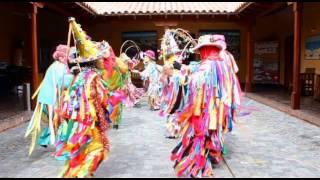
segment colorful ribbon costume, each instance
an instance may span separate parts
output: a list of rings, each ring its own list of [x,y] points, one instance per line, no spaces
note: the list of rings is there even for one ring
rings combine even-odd
[[[106,74],[106,83],[110,91],[120,96],[122,100],[117,104],[109,105],[108,109],[110,113],[110,118],[115,128],[117,128],[122,118],[122,114],[123,104],[127,105],[130,104],[136,103],[138,98],[141,98],[135,96],[139,96],[144,92],[138,91],[135,87],[131,82],[130,69],[134,68],[137,64],[136,60],[131,60],[125,53],[121,53],[119,57],[115,57],[115,62],[111,63],[111,61],[105,62],[105,68],[110,70]],[[132,102],[132,97],[134,94],[134,102]]]
[[[190,35],[184,30],[180,29],[167,29],[162,39],[161,44],[160,58],[164,60],[165,67],[170,69],[172,69],[173,76],[168,76],[164,73],[161,74],[161,81],[163,84],[163,88],[160,100],[161,102],[161,110],[160,114],[166,114],[167,118],[166,129],[167,127],[166,137],[171,138],[178,138],[180,135],[180,126],[177,122],[177,115],[173,112],[178,112],[182,110],[188,99],[186,98],[188,93],[188,89],[182,88],[179,84],[180,79],[179,76],[184,75],[178,70],[173,70],[173,65],[175,61],[179,63],[183,63],[189,52],[188,50],[190,44],[194,43],[194,41]],[[198,66],[199,62],[192,61],[190,65],[193,73]],[[178,45],[177,38],[182,38],[186,43]],[[180,48],[183,44],[184,48]],[[188,72],[183,72],[184,73]]]
[[[74,81],[63,96],[62,108],[59,110],[62,121],[58,131],[58,141],[56,144],[56,151],[54,155],[57,159],[66,161],[65,167],[61,173],[61,177],[86,177],[91,176],[101,162],[101,161],[105,159],[109,150],[109,143],[105,133],[110,122],[107,122],[108,117],[108,113],[106,109],[109,100],[108,89],[104,86],[102,76],[94,69],[88,68],[84,68],[79,74],[74,77]]]
[[[60,91],[63,77],[68,72],[67,61],[67,45],[58,45],[53,55],[53,57],[55,60],[49,67],[46,72],[45,76],[38,89],[33,96],[33,98],[38,95],[36,107],[28,127],[26,131],[25,137],[32,133],[32,140],[29,151],[29,156],[33,151],[36,143],[43,146],[53,145],[55,143],[55,139],[56,129],[58,128],[57,115],[54,111],[58,105],[58,100],[61,95]],[[49,126],[41,130],[41,121],[48,123]]]
[[[150,109],[155,110],[159,110],[160,102],[160,95],[162,90],[162,86],[160,82],[160,74],[162,67],[156,64],[155,59],[155,54],[152,50],[148,50],[142,54],[144,54],[143,61],[144,59],[145,68],[140,74],[141,79],[144,80],[148,80],[148,86],[147,90],[148,102],[150,106]]]
[[[183,125],[181,131],[182,136],[181,140],[172,152],[171,159],[175,161],[175,169],[177,176],[192,177],[213,177],[212,167],[212,163],[219,163],[225,150],[223,134],[232,130],[232,122],[235,121],[236,110],[240,105],[241,89],[236,74],[237,68],[232,55],[225,50],[224,37],[217,35],[206,35],[200,37],[198,46],[195,47],[194,50],[200,50],[201,60],[201,64],[196,72],[176,77],[180,79],[179,84],[174,84],[177,86],[181,85],[188,90],[186,97],[188,100],[180,112],[175,112],[178,122]],[[189,67],[183,65],[181,71],[188,71]],[[179,81],[172,81],[176,83]]]
[[[126,107],[132,107],[138,103],[141,98],[144,94],[145,93],[143,89],[142,88],[138,88],[132,83],[131,78],[131,72],[139,63],[138,57],[129,58],[125,53],[122,53],[120,56],[128,66],[129,70],[126,75],[127,75],[127,78],[125,78],[124,86],[120,89],[126,94],[126,99],[125,103]]]
[[[91,40],[76,22],[74,18],[69,18],[70,30],[74,36],[76,46],[69,49],[71,56],[66,56],[70,65],[74,67],[69,71],[73,73],[66,73],[64,68],[59,64],[53,64],[51,67],[58,73],[52,74],[49,67],[45,79],[42,84],[38,100],[42,102],[42,99],[48,100],[54,104],[56,121],[58,126],[56,133],[56,140],[51,142],[55,142],[56,150],[54,154],[56,159],[65,161],[64,167],[59,177],[91,177],[101,162],[106,159],[109,151],[109,142],[106,136],[106,131],[111,123],[108,108],[109,105],[114,106],[122,101],[122,95],[116,92],[111,92],[109,88],[114,84],[106,82],[113,71],[110,69],[117,65],[116,60],[112,49],[107,42],[103,41],[98,43]],[[34,129],[36,135],[39,131],[40,121],[41,120],[37,119],[30,122],[27,133]],[[43,105],[39,108],[36,108],[34,117],[40,118],[40,111]],[[50,89],[46,92],[42,92],[42,89]],[[57,78],[53,82],[51,78]],[[50,133],[54,131],[50,127]],[[50,81],[55,83],[46,83]],[[59,92],[59,96],[55,95]]]
[[[58,159],[66,161],[65,166],[60,175],[62,177],[91,177],[101,162],[106,158],[109,151],[109,142],[105,133],[111,123],[109,115],[108,106],[113,106],[119,103],[122,99],[117,93],[111,92],[109,88],[118,82],[113,80],[113,84],[104,80],[109,80],[108,73],[113,73],[109,70],[114,67],[109,64],[116,65],[115,57],[112,49],[107,42],[95,43],[90,40],[80,26],[72,19],[70,19],[71,26],[76,40],[76,45],[80,56],[75,59],[75,63],[85,63],[78,74],[75,75],[72,82],[61,98],[61,105],[59,110],[61,121],[58,132],[58,141],[56,144],[56,151],[54,155]],[[92,62],[96,64],[92,66]]]

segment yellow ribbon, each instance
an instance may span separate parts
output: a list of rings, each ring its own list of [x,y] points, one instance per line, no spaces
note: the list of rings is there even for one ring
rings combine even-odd
[[[211,97],[209,105],[209,115],[210,119],[209,128],[211,130],[216,130],[217,118],[217,110],[214,106],[214,101],[213,97]]]

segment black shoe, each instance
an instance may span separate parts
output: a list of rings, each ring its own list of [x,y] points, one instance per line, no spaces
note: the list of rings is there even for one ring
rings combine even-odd
[[[47,145],[39,145],[42,147],[47,148]]]
[[[113,129],[118,129],[118,125],[113,125]]]

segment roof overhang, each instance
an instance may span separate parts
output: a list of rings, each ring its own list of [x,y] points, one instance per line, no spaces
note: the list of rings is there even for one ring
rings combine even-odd
[[[213,2],[209,2],[213,8],[207,7],[204,5],[198,5],[198,9],[190,7],[190,3],[196,3],[195,5],[202,2],[184,2],[189,3],[186,8],[179,8],[170,6],[169,9],[159,7],[155,8],[156,7],[150,7],[151,5],[155,6],[155,4],[150,4],[153,3],[165,3],[167,2],[130,2],[135,8],[129,7],[131,6],[126,7],[118,3],[125,3],[123,2],[75,2],[78,6],[84,9],[94,15],[99,16],[146,16],[169,15],[235,15],[237,14],[252,4],[252,2]],[[143,3],[146,3],[145,7],[141,7]],[[216,3],[216,8],[214,4],[214,3]],[[225,5],[221,3],[227,3]],[[104,5],[107,8],[103,8]],[[184,3],[182,2],[176,2],[179,3]]]

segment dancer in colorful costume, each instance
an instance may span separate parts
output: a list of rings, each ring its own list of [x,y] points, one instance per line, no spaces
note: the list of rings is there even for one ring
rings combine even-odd
[[[126,95],[127,98],[125,103],[126,107],[134,107],[141,99],[145,92],[143,88],[137,88],[132,82],[131,76],[131,72],[129,72],[123,88],[122,89]],[[135,58],[130,59],[128,56],[129,59],[128,60],[130,64],[129,63],[129,67],[130,71],[134,70],[134,68],[139,62],[139,60]]]
[[[110,61],[105,63],[106,69],[104,75],[104,79],[106,80],[106,84],[111,93],[111,96],[116,95],[116,96],[121,95],[117,98],[123,99],[117,104],[109,104],[108,109],[113,126],[114,129],[118,129],[120,123],[122,118],[123,104],[130,104],[131,102],[129,98],[132,97],[132,93],[142,94],[141,92],[133,87],[131,87],[135,85],[128,83],[131,82],[130,69],[135,67],[138,63],[137,60],[133,60],[128,57],[125,53],[121,53],[123,45],[122,47],[121,45],[120,56],[116,58],[114,54],[112,54],[115,58],[115,62]]]
[[[26,131],[25,138],[32,133],[32,140],[29,151],[29,156],[33,151],[36,143],[42,146],[46,147],[55,143],[55,136],[57,128],[58,128],[57,113],[54,112],[58,105],[58,101],[61,95],[61,86],[62,80],[64,76],[68,71],[67,61],[67,57],[68,45],[60,45],[56,47],[56,51],[52,54],[55,61],[51,64],[47,70],[43,80],[37,90],[34,94],[32,98],[33,100],[38,94],[37,103],[33,115],[31,119],[28,127]],[[41,130],[41,120],[49,125],[49,126]]]
[[[160,79],[163,84],[163,88],[161,96],[161,110],[160,114],[166,114],[167,118],[166,129],[167,127],[166,136],[168,138],[178,138],[180,135],[180,126],[177,122],[176,112],[178,112],[182,110],[188,99],[187,98],[188,89],[184,88],[181,88],[181,85],[179,85],[179,75],[182,76],[184,72],[180,72],[179,70],[173,69],[174,62],[183,63],[188,56],[190,52],[189,51],[190,45],[196,45],[195,41],[188,33],[188,32],[182,29],[167,29],[162,39],[161,44],[160,58],[164,60],[164,65],[166,70],[170,70],[171,72],[162,73]],[[191,67],[195,67],[200,63],[192,61]],[[184,42],[179,41],[179,45],[176,39],[182,39]],[[190,68],[194,71],[195,68]],[[166,74],[170,74],[169,76]]]
[[[125,100],[126,96],[124,92],[121,89],[124,85],[126,78],[127,80],[128,67],[124,60],[122,56],[118,57],[116,57],[114,53],[113,51],[110,55],[112,56],[114,60],[112,61],[106,61],[104,64],[105,68],[103,71],[103,75],[105,82],[105,84],[108,88],[110,92],[110,95],[122,99],[122,100],[117,103],[110,102],[107,108],[110,114],[110,119],[113,125],[113,129],[118,129],[118,127],[122,118],[123,101]]]
[[[184,76],[179,77],[181,85],[188,89],[189,93],[187,94],[188,102],[184,107],[182,111],[176,113],[179,123],[186,123],[181,130],[182,136],[181,140],[177,146],[172,150],[171,160],[175,161],[175,169],[177,176],[192,177],[213,177],[212,165],[220,162],[222,158],[222,154],[226,150],[224,144],[224,133],[231,131],[233,126],[232,124],[236,117],[236,110],[240,105],[241,89],[236,74],[236,63],[231,63],[230,59],[223,59],[227,53],[224,52],[226,48],[225,40],[223,35],[204,35],[199,38],[199,43],[193,50],[200,52],[201,62],[199,69],[194,73]],[[174,66],[182,71],[189,71],[188,66],[183,65],[177,66]],[[232,56],[230,53],[228,56]]]
[[[120,51],[121,52],[120,56],[128,66],[129,71],[126,74],[126,76],[123,88],[121,88],[126,95],[126,99],[125,103],[126,107],[132,107],[136,105],[140,100],[142,96],[143,96],[145,92],[144,92],[143,88],[138,88],[132,83],[131,78],[131,73],[134,69],[140,62],[139,60],[140,58],[140,49],[136,44],[135,42],[129,40],[125,42],[122,44]],[[131,58],[125,53],[131,48],[135,48],[137,50],[136,55]],[[133,45],[128,47],[123,53],[122,51],[122,46],[123,48],[126,43],[127,43],[131,42]]]
[[[129,70],[126,75],[128,76],[126,76],[123,88],[121,88],[126,95],[126,99],[125,103],[126,107],[132,107],[136,105],[144,94],[145,93],[143,88],[137,88],[132,82],[131,77],[131,73],[134,69],[140,62],[140,49],[136,44],[136,43],[130,40],[126,41],[125,41],[121,47],[120,52],[120,56],[127,65]],[[132,48],[136,49],[136,55],[131,58],[126,54],[129,49],[133,49]],[[125,49],[123,53],[122,51],[123,47],[125,47],[124,45],[130,44],[129,43],[133,44]]]
[[[108,71],[106,64],[115,62],[113,51],[109,44],[104,41],[98,43],[91,40],[76,22],[74,18],[70,18],[69,21],[75,40],[76,48],[70,50],[77,57],[69,60],[69,64],[72,65],[69,84],[64,84],[66,88],[60,99],[61,104],[58,109],[60,125],[58,131],[58,136],[56,144],[56,151],[54,155],[56,159],[65,161],[65,165],[59,177],[92,177],[101,162],[106,159],[109,151],[109,142],[106,136],[106,131],[111,123],[108,118],[109,114],[107,110],[108,103],[117,104],[121,99],[115,95],[111,96],[104,79],[105,71]]]
[[[143,61],[145,65],[145,69],[141,72],[140,72],[136,70],[131,71],[139,74],[142,80],[148,80],[148,87],[147,92],[148,98],[148,102],[151,110],[159,110],[160,108],[160,95],[162,90],[162,86],[160,82],[160,72],[162,71],[162,67],[161,66],[156,64],[156,60],[154,51],[150,50],[147,50],[147,51],[143,53]]]

